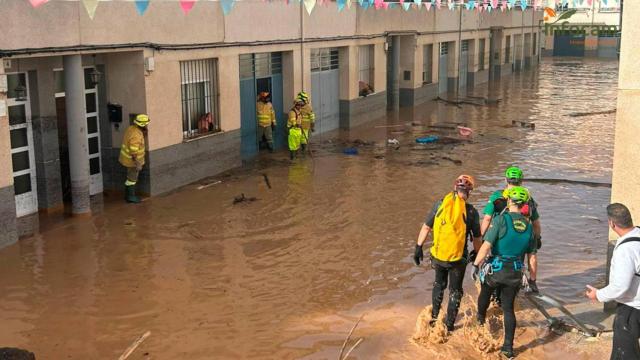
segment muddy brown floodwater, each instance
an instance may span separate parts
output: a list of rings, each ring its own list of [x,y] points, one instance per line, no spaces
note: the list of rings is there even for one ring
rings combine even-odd
[[[313,141],[313,155],[290,164],[284,153],[260,157],[255,163],[134,206],[107,199],[103,211],[89,218],[69,219],[47,225],[39,234],[0,251],[0,345],[22,347],[34,352],[38,359],[115,359],[139,336],[149,330],[152,334],[129,359],[337,359],[344,338],[359,317],[365,315],[351,338],[364,340],[349,356],[360,359],[483,359],[464,331],[458,331],[443,344],[420,346],[411,341],[419,313],[429,304],[434,272],[412,264],[411,257],[419,226],[435,200],[451,188],[453,178],[462,172],[476,176],[479,186],[471,200],[481,208],[491,192],[502,186],[501,172],[510,164],[523,166],[526,176],[610,183],[615,113],[573,118],[570,113],[611,110],[616,104],[617,62],[545,59],[537,73],[527,72],[506,78],[491,91],[503,101],[492,107],[464,105],[460,108],[433,102],[346,132],[317,136]],[[539,283],[541,290],[571,304],[585,303],[582,294],[585,283],[604,283],[607,230],[605,209],[611,189],[580,184],[532,182],[527,183],[540,205],[543,228]],[[600,359],[607,358],[611,340],[588,342],[573,334],[556,334],[546,329],[544,319],[522,303],[515,346],[522,359]],[[426,134],[457,137],[448,127],[460,122],[476,131],[471,143],[417,146],[413,138]],[[341,151],[355,142],[360,154],[348,157]],[[535,130],[512,125],[512,121],[535,121]],[[234,197],[242,193],[258,200],[233,204]],[[488,85],[474,89],[472,96],[486,96]],[[466,293],[476,297],[475,285],[466,279]],[[399,139],[400,147],[385,145],[389,138]],[[267,173],[271,187],[267,187],[263,175]]]

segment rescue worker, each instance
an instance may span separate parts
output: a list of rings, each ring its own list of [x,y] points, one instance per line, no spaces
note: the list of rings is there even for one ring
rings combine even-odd
[[[492,294],[498,289],[501,297],[501,305],[504,315],[504,323],[505,335],[503,345],[501,349],[502,354],[508,358],[513,358],[513,344],[516,326],[516,320],[514,306],[516,296],[521,286],[524,254],[530,257],[536,248],[532,223],[522,213],[530,198],[528,189],[518,186],[507,189],[507,207],[505,211],[493,218],[490,226],[484,237],[484,241],[473,264],[472,279],[481,281],[481,289],[478,299],[478,307],[477,320],[480,325],[484,324],[487,310],[491,301]]]
[[[119,157],[119,161],[127,170],[127,177],[125,183],[125,200],[129,203],[139,203],[140,199],[136,195],[136,185],[139,174],[145,163],[145,141],[144,136],[146,132],[149,121],[148,115],[140,114],[135,117],[132,125],[127,128],[124,135]]]
[[[424,257],[422,247],[428,235],[433,231],[433,244],[430,251],[432,266],[435,270],[435,279],[432,295],[432,318],[429,324],[434,325],[440,312],[445,290],[449,285],[449,300],[445,324],[449,332],[453,330],[463,293],[463,282],[468,256],[466,241],[468,237],[472,238],[474,250],[478,250],[481,244],[480,233],[479,215],[474,206],[467,202],[475,184],[475,180],[470,175],[461,175],[455,180],[454,190],[435,205],[427,218],[420,231],[414,253],[414,262],[418,266]]]
[[[302,115],[302,119],[301,128],[302,129],[301,146],[304,154],[305,150],[310,138],[310,131],[313,132],[315,131],[315,114],[311,105],[309,96],[306,92],[302,91],[297,95],[296,100],[303,101],[303,105],[300,110]]]
[[[481,231],[484,236],[490,225],[492,218],[499,214],[505,209],[507,201],[506,191],[514,187],[521,186],[524,178],[522,170],[514,165],[506,169],[505,174],[506,188],[503,190],[497,190],[491,195],[488,202],[483,211],[484,215],[481,226]],[[528,210],[526,215],[532,224],[537,246],[530,258],[529,265],[529,289],[533,292],[538,293],[538,288],[536,283],[537,275],[537,252],[541,246],[541,230],[540,217],[537,208],[537,204],[533,198],[529,194],[529,198],[527,206]],[[497,296],[498,304],[500,296]]]
[[[276,121],[275,112],[269,98],[269,92],[260,92],[256,106],[256,108],[258,127],[258,138],[261,143],[263,136],[266,141],[270,152],[274,152],[273,139],[273,132],[276,126]]]
[[[294,107],[290,111],[288,115],[287,127],[288,131],[288,145],[290,153],[290,159],[293,160],[297,152],[301,146],[301,141],[303,136],[301,127],[303,118],[301,110],[305,103],[297,98],[294,101]]]

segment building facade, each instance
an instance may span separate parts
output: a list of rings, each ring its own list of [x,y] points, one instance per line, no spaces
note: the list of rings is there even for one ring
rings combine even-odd
[[[0,2],[1,13],[12,14],[0,21],[0,33],[12,35],[0,38],[0,80],[0,118],[0,226],[0,246],[9,244],[32,231],[40,213],[62,210],[67,202],[74,214],[91,213],[91,198],[107,191],[122,191],[125,172],[117,160],[124,131],[136,114],[145,113],[151,118],[147,142],[147,160],[139,182],[142,192],[154,196],[240,165],[258,153],[255,113],[256,93],[270,91],[277,117],[276,147],[284,148],[285,116],[296,93],[304,89],[310,93],[316,113],[316,131],[322,133],[340,128],[348,129],[386,115],[387,107],[412,106],[469,89],[477,84],[537,65],[539,60],[542,13],[534,10],[481,13],[475,11],[423,10],[365,10],[355,6],[338,14],[335,2],[317,7],[310,16],[297,5],[280,2],[237,2],[232,12],[225,17],[219,7],[209,2],[199,2],[186,17],[175,2],[152,1],[143,17],[136,14],[134,2],[101,2],[93,20],[89,18],[80,2],[51,2],[33,10],[25,0]]]
[[[619,2],[609,1],[606,5],[600,1],[594,1],[590,4],[584,2],[580,4],[574,3],[557,9],[558,14],[575,9],[575,14],[554,24],[549,24],[556,19],[552,18],[545,22],[543,30],[545,37],[543,56],[550,56],[591,57],[610,58],[617,59],[620,41],[620,21],[621,11]]]

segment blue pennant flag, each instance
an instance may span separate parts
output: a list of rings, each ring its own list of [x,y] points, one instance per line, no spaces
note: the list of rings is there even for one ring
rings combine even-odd
[[[336,0],[338,11],[341,12],[344,8],[346,4],[346,0]]]
[[[521,9],[524,10],[527,8],[527,0],[521,0]]]
[[[220,0],[220,3],[223,10],[223,13],[225,16],[229,14],[233,7],[235,2],[235,0]]]
[[[402,5],[405,11],[409,11],[411,6],[411,3],[409,2],[404,2]]]
[[[143,15],[147,9],[149,4],[149,0],[136,0],[135,3],[136,8],[139,15]]]
[[[469,10],[470,10],[474,8],[475,8],[475,0],[469,0],[469,1],[466,5],[466,9]]]

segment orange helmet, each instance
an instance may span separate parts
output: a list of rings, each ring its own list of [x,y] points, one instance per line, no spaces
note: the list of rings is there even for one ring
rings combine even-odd
[[[469,191],[473,190],[475,186],[475,180],[472,176],[463,174],[458,177],[455,181],[455,188],[458,189],[463,189]]]
[[[267,99],[270,93],[268,92],[260,92],[259,94],[259,98],[263,99]]]

